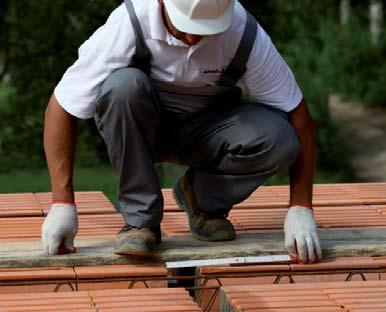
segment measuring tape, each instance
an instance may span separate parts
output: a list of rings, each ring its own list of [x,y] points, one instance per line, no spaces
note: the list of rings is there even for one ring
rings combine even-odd
[[[288,255],[272,255],[270,256],[266,256],[244,257],[226,258],[218,259],[193,260],[182,261],[172,262],[166,262],[166,268],[169,269],[181,268],[194,267],[213,266],[239,264],[251,264],[272,263],[287,262],[292,261]]]

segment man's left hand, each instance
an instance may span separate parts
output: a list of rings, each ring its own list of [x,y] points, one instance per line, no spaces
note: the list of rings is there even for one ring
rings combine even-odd
[[[300,262],[304,264],[310,264],[322,259],[322,253],[317,232],[317,227],[312,210],[301,206],[294,206],[289,209],[284,223],[285,243],[286,248],[291,258],[295,262]]]

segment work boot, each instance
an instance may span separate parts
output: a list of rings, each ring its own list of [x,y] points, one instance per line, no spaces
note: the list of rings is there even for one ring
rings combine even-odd
[[[205,241],[224,241],[233,240],[235,237],[235,231],[232,223],[223,216],[218,216],[210,215],[201,211],[199,209],[193,188],[193,178],[192,173],[189,169],[186,174],[180,179],[173,189],[173,194],[177,203],[182,210],[185,210],[188,216],[190,229],[193,237],[198,240]]]
[[[161,242],[161,234],[160,227],[150,228],[139,228],[129,225],[124,225],[117,235],[114,248],[114,253],[120,255],[129,255],[143,257],[151,256],[153,251]]]

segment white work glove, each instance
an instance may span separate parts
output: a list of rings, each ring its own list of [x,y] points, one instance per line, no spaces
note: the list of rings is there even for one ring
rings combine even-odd
[[[42,243],[44,251],[51,255],[60,254],[72,253],[76,252],[76,248],[74,246],[74,240],[78,230],[78,218],[76,206],[71,204],[53,204],[42,226]]]
[[[295,262],[300,262],[306,264],[315,262],[322,259],[322,253],[317,232],[317,227],[312,210],[301,206],[294,206],[289,209],[284,223],[285,241],[285,246],[291,258]]]

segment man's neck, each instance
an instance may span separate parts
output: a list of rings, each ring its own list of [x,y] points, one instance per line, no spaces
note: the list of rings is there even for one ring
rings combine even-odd
[[[187,34],[178,30],[172,23],[167,13],[164,5],[161,6],[163,21],[165,26],[168,32],[177,39],[181,41],[190,46],[197,44],[202,38],[204,36],[193,35]]]

